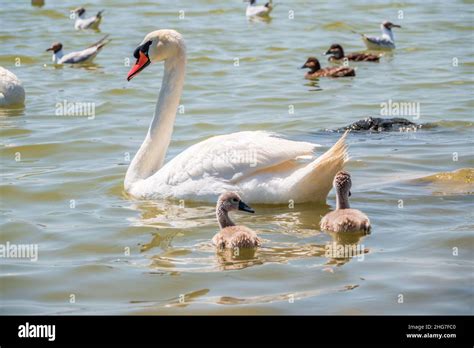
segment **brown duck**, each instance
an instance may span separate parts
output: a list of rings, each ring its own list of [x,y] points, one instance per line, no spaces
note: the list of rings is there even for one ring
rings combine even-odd
[[[305,74],[305,79],[316,79],[320,77],[340,77],[355,76],[355,71],[353,68],[344,66],[335,67],[321,68],[320,64],[317,58],[313,57],[309,57],[306,62],[301,68],[302,69],[307,68],[311,70]]]
[[[352,61],[380,62],[380,55],[365,53],[351,53],[346,56],[343,49],[341,45],[337,44],[332,44],[325,54],[328,55],[332,55],[327,59],[330,61],[339,61],[345,59]]]

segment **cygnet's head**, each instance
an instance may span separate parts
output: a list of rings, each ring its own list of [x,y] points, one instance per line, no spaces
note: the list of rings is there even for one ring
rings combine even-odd
[[[225,192],[218,198],[217,207],[218,211],[220,209],[228,212],[232,211],[239,210],[251,213],[256,213],[253,209],[241,200],[240,196],[235,192]]]
[[[351,195],[351,185],[352,187],[351,177],[349,173],[345,171],[339,171],[336,175],[333,181],[333,185],[336,190],[337,193],[343,197],[350,197]]]

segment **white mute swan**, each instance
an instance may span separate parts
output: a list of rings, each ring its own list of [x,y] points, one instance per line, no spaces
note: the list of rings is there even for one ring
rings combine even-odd
[[[64,55],[63,50],[63,46],[60,42],[56,42],[51,45],[46,51],[53,51],[52,57],[52,61],[56,64],[75,64],[91,62],[97,55],[105,45],[112,40],[106,40],[109,35],[105,35],[102,39],[85,49],[81,51],[72,52]]]
[[[25,91],[20,80],[13,73],[6,69],[0,66],[0,106],[24,105],[25,97]]]
[[[306,142],[300,142],[283,139],[274,134],[263,131],[247,131],[212,137],[188,148],[164,165],[164,160],[170,141],[185,77],[186,55],[185,45],[181,34],[173,30],[158,30],[148,34],[134,52],[136,63],[129,72],[126,80],[130,80],[152,62],[164,61],[164,76],[156,107],[154,116],[145,139],[132,161],[126,173],[124,184],[125,191],[133,196],[147,199],[172,198],[212,202],[224,191],[237,191],[244,195],[250,202],[276,204],[287,203],[290,199],[294,202],[325,201],[335,175],[343,166],[348,157],[344,134],[338,142],[324,154],[308,163],[302,160],[312,156],[314,150],[318,145]]]

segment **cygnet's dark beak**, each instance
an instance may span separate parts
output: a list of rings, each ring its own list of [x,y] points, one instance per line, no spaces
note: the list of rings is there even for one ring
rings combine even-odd
[[[244,211],[251,213],[255,213],[255,212],[252,208],[242,201],[239,201],[239,204],[238,209]]]

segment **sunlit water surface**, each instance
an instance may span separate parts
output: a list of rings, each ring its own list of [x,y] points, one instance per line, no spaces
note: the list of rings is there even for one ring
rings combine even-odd
[[[1,161],[1,243],[38,244],[39,260],[2,259],[0,273],[0,314],[403,314],[472,314],[473,298],[473,166],[473,10],[472,1],[407,1],[387,6],[385,1],[322,2],[310,1],[278,1],[270,22],[247,21],[243,1],[149,1],[101,0],[83,4],[91,13],[106,9],[100,33],[74,31],[68,11],[82,4],[72,1],[46,1],[44,8],[31,7],[28,1],[2,1],[0,16],[0,64],[14,72],[23,82],[28,96],[25,109],[0,109]],[[281,133],[292,139],[321,143],[326,150],[341,135],[330,131],[369,116],[380,116],[380,104],[390,100],[420,103],[421,117],[415,121],[436,125],[416,132],[353,133],[348,137],[351,159],[347,166],[353,177],[352,205],[370,215],[374,232],[366,237],[339,238],[319,231],[320,217],[335,207],[333,191],[326,205],[256,206],[256,215],[237,214],[235,220],[259,231],[265,245],[253,255],[216,254],[209,241],[217,230],[213,205],[189,202],[137,201],[123,193],[123,180],[129,161],[143,140],[152,115],[162,76],[162,65],[151,66],[131,82],[126,83],[127,59],[147,32],[162,28],[173,28],[184,34],[188,49],[188,68],[183,96],[184,114],[178,115],[167,159],[193,144],[214,135],[244,130],[267,130]],[[304,71],[298,69],[311,54],[319,57],[323,65],[329,64],[322,54],[332,42],[341,43],[348,52],[364,49],[361,39],[350,30],[378,35],[381,20],[389,19],[403,26],[395,32],[398,49],[378,64],[358,63],[356,77],[310,83],[302,78]],[[78,68],[52,66],[47,48],[54,41],[62,41],[66,52],[89,46],[107,33],[113,40],[90,66]],[[95,118],[56,115],[57,102],[94,102]],[[342,245],[360,244],[362,252],[352,258],[333,258],[326,256],[326,245],[335,242]]]

